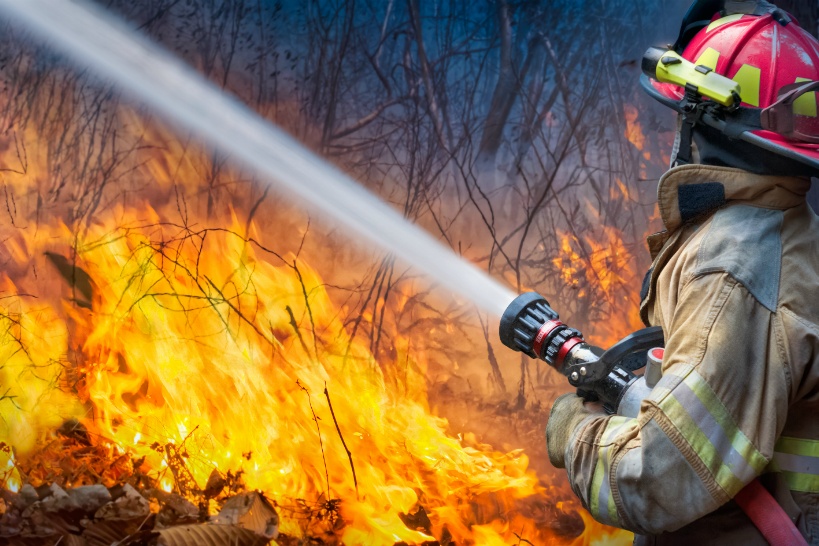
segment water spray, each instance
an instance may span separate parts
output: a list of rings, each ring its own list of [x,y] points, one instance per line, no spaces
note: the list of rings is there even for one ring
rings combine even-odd
[[[114,82],[126,92],[156,109],[178,125],[227,153],[268,180],[276,180],[305,202],[426,273],[444,287],[467,298],[481,308],[502,317],[500,327],[501,341],[512,349],[543,360],[568,378],[586,399],[600,400],[611,413],[635,406],[650,388],[646,378],[633,373],[645,365],[651,349],[662,343],[662,332],[657,328],[638,331],[606,351],[588,345],[580,332],[563,324],[544,298],[531,292],[520,297],[453,252],[360,185],[236,99],[204,78],[190,67],[99,7],[91,4],[58,0],[0,0],[0,10],[56,45],[79,64]]]
[[[59,0],[0,0],[0,10],[54,45],[80,65],[92,69],[98,76],[110,80],[131,96],[144,102],[178,125],[254,170],[265,181],[275,180],[311,207],[351,228],[355,233],[385,249],[428,275],[442,286],[464,297],[486,311],[499,316],[515,294],[405,218],[389,205],[232,96],[207,80],[187,65],[100,7],[87,2]]]

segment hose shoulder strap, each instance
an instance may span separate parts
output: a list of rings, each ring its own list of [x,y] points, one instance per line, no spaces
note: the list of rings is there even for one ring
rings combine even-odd
[[[808,546],[807,542],[785,511],[763,485],[756,479],[750,483],[735,496],[734,500],[746,514],[771,546]]]

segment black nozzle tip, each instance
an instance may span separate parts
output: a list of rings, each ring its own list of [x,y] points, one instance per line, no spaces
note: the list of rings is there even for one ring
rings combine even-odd
[[[529,292],[520,295],[511,302],[501,317],[499,329],[500,339],[505,346],[517,351],[522,350],[520,339],[521,330],[531,330],[531,326],[523,323],[534,311],[539,322],[545,319],[552,320],[557,318],[557,313],[550,308],[547,300],[539,294],[534,292]],[[536,333],[536,328],[532,336]]]

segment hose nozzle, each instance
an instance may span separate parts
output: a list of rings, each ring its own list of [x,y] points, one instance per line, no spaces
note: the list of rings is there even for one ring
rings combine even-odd
[[[500,339],[505,346],[534,358],[543,360],[562,373],[565,358],[574,347],[584,343],[582,333],[560,322],[558,313],[551,308],[547,300],[537,293],[530,292],[520,295],[511,302],[502,316],[499,329]]]

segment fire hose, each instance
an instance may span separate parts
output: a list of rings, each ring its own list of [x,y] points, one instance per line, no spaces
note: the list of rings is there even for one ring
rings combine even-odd
[[[664,337],[661,327],[651,327],[634,332],[606,350],[587,344],[581,332],[561,322],[558,314],[541,295],[531,292],[520,295],[510,303],[500,320],[499,334],[503,344],[534,359],[542,360],[567,378],[580,396],[588,401],[600,401],[607,413],[636,418],[642,401],[649,396],[662,375]],[[793,522],[764,486],[756,478],[735,496],[735,500],[768,542],[775,546],[808,546]]]

